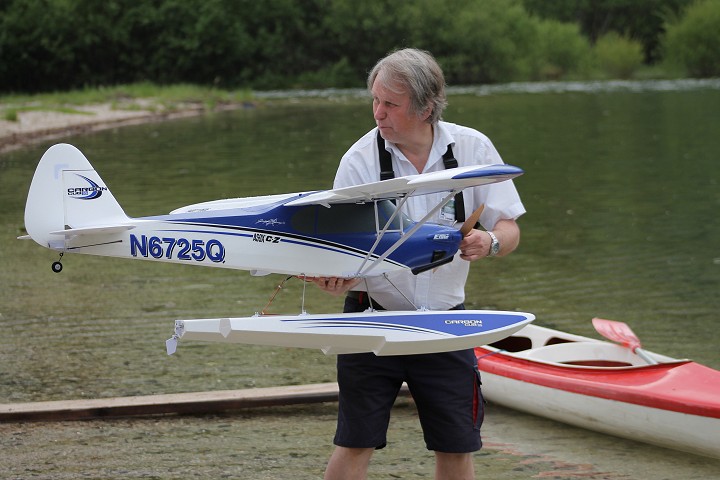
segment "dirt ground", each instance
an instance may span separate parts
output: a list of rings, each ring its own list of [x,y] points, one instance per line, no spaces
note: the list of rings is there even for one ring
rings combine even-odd
[[[320,478],[332,449],[331,442],[336,420],[336,403],[251,409],[200,416],[182,416],[29,423],[0,423],[0,449],[3,453],[0,469],[0,478],[17,479],[111,478],[198,479],[238,478],[249,480],[289,479],[308,480]],[[476,478],[499,480],[547,479],[554,480],[701,480],[718,477],[719,460],[702,458],[601,435],[489,405],[483,432],[485,447],[474,455]],[[425,449],[415,409],[409,399],[399,400],[393,412],[387,447],[374,454],[368,479],[433,479],[434,455]]]

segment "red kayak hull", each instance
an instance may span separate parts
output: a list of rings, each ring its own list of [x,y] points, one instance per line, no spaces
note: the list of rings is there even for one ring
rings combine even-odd
[[[720,372],[689,360],[680,360],[675,362],[620,368],[615,367],[586,369],[565,365],[558,365],[518,358],[490,349],[479,346],[476,350],[479,369],[484,372],[520,381],[573,393],[703,417],[720,418]]]

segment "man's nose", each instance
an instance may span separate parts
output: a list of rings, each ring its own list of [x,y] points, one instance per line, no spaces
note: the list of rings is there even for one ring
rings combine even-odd
[[[381,119],[385,117],[386,116],[386,112],[382,105],[377,105],[374,109],[374,118],[377,119]]]

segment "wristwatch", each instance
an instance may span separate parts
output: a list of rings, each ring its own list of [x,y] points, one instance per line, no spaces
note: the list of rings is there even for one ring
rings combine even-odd
[[[488,233],[491,238],[491,244],[488,256],[496,256],[499,252],[500,248],[500,244],[497,238],[494,234],[493,232],[489,231],[485,232]]]

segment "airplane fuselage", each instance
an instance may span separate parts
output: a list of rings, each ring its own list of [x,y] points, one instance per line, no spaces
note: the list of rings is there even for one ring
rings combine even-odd
[[[249,270],[315,276],[356,276],[364,262],[374,262],[415,224],[404,217],[401,230],[399,220],[382,237],[373,251],[373,246],[378,238],[377,229],[385,225],[394,206],[386,200],[378,207],[377,221],[374,203],[334,205],[330,208],[318,205],[286,206],[282,202],[271,205],[175,213],[167,215],[132,219],[133,228],[122,232],[88,234],[67,237],[53,248],[60,251]],[[418,268],[455,255],[462,236],[455,228],[433,224],[424,224],[400,246],[372,269],[373,276],[396,270]]]

